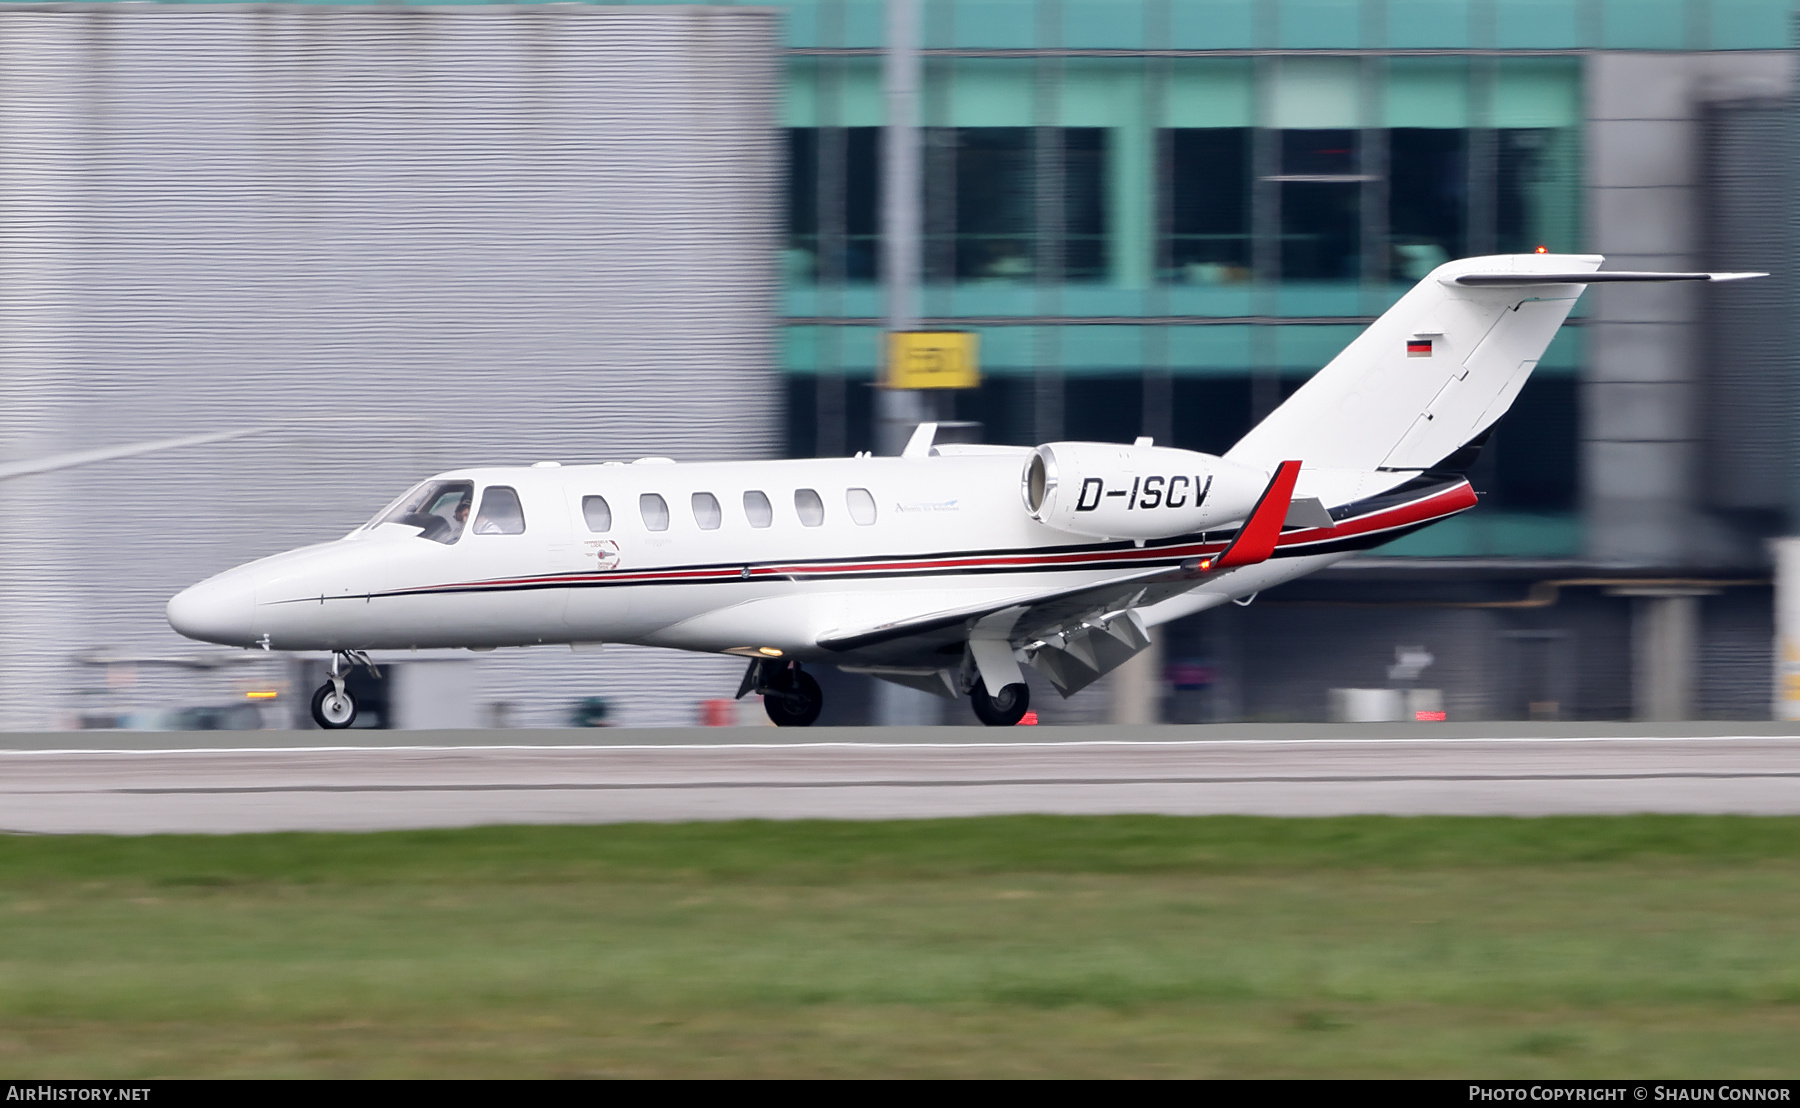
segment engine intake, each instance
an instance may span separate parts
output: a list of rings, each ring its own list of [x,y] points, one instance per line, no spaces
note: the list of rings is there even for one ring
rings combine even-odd
[[[1089,537],[1143,539],[1171,537],[1200,531],[1247,518],[1268,483],[1268,473],[1204,453],[1162,447],[1062,441],[1038,447],[1022,473],[1022,496],[1030,516],[1060,530]]]

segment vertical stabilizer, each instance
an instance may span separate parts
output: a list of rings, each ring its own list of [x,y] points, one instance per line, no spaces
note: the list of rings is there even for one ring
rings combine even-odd
[[[1600,267],[1601,256],[1529,254],[1464,259],[1440,265],[1226,454],[1229,459],[1271,471],[1285,458],[1304,458],[1308,469],[1414,472],[1436,466],[1478,436],[1505,413],[1587,283],[1581,278]],[[1497,278],[1505,284],[1461,284],[1463,277]]]

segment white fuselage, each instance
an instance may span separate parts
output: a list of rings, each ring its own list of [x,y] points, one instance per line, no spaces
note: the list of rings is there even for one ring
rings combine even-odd
[[[183,634],[216,642],[281,650],[387,649],[621,642],[717,653],[773,648],[798,659],[856,660],[816,645],[828,633],[1103,580],[1178,557],[1179,550],[1073,535],[1031,519],[1021,496],[1021,474],[1029,449],[963,447],[950,456],[679,464],[663,463],[474,468],[439,474],[433,482],[469,481],[479,502],[496,485],[516,490],[524,522],[519,534],[485,533],[474,515],[454,542],[433,541],[405,523],[373,522],[337,540],[250,562],[203,582],[170,601],[169,620]],[[1218,575],[1201,590],[1145,615],[1152,624],[1305,574],[1346,555],[1332,553],[1283,559]],[[604,497],[610,519],[604,531],[591,528],[584,498]],[[744,497],[761,492],[772,511],[759,527]],[[667,526],[653,530],[659,512],[641,510],[650,495],[667,507]],[[807,518],[814,493],[823,517]],[[714,523],[706,495],[720,508]]]

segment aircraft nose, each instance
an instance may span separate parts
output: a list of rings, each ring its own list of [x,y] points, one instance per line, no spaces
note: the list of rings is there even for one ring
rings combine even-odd
[[[255,604],[254,581],[244,575],[223,575],[199,583],[178,594],[169,601],[166,610],[168,622],[179,633],[190,638],[229,645],[252,646],[252,624]]]

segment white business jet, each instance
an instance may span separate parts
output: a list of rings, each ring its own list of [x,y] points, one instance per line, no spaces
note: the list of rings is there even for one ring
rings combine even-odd
[[[189,588],[168,603],[170,624],[189,638],[268,650],[332,652],[330,678],[312,697],[313,718],[324,728],[350,727],[358,708],[343,679],[371,650],[619,642],[742,656],[749,661],[737,696],[758,692],[775,724],[805,727],[819,716],[823,697],[805,665],[831,664],[954,699],[966,694],[983,723],[1016,725],[1029,707],[1021,665],[1035,666],[1067,697],[1146,648],[1156,625],[1279,585],[1473,507],[1478,499],[1463,474],[1589,283],[1732,280],[1757,274],[1598,272],[1601,256],[1529,254],[1464,259],[1439,266],[1222,457],[1153,445],[1056,441],[1036,448],[934,444],[935,425],[922,423],[901,456],[687,465],[650,457],[631,463],[470,468],[432,476],[343,538],[251,562]]]

